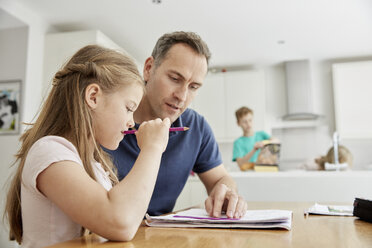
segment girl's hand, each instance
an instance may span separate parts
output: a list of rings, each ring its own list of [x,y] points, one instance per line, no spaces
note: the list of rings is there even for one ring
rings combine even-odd
[[[169,135],[170,121],[168,117],[163,120],[156,118],[158,119],[143,122],[140,126],[137,132],[135,133],[136,135],[138,145],[141,150],[146,149],[155,149],[164,152],[167,146],[168,142]]]

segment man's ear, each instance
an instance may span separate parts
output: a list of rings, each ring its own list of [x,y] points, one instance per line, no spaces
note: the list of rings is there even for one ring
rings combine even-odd
[[[102,96],[102,90],[101,90],[99,85],[95,83],[93,83],[88,85],[85,91],[85,100],[88,105],[91,109],[95,109],[97,106],[101,96]]]
[[[150,57],[146,59],[144,66],[143,73],[144,81],[146,82],[148,81],[150,76],[151,70],[155,65],[154,63],[154,59],[151,55]]]

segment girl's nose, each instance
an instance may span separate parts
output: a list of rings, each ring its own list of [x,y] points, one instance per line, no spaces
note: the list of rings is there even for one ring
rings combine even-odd
[[[132,118],[128,121],[127,126],[130,128],[134,127],[134,122],[133,118]]]

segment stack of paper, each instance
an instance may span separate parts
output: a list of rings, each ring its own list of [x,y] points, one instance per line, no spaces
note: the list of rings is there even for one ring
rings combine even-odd
[[[233,219],[227,218],[227,216],[223,214],[220,218],[216,218],[210,217],[204,209],[198,209],[194,208],[174,214],[170,214],[165,216],[152,216],[146,215],[146,223],[148,226],[161,227],[193,227],[216,228],[281,228],[289,230],[291,229],[292,215],[292,211],[282,210],[248,210],[242,218],[238,219]]]
[[[305,210],[305,214],[313,214],[324,215],[343,216],[353,216],[353,206],[343,205],[323,205],[315,203],[315,205],[314,205],[308,209]]]

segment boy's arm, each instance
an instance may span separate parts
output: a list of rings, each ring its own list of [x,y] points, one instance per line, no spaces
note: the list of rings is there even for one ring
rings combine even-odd
[[[263,143],[261,142],[256,142],[256,143],[251,151],[246,154],[245,156],[238,158],[236,158],[236,162],[238,163],[239,167],[241,167],[246,163],[248,163],[251,158],[257,150],[263,147]]]
[[[248,163],[250,159],[253,155],[255,151],[251,151],[248,153],[244,153],[246,152],[242,150],[242,146],[239,142],[235,141],[234,143],[233,150],[233,161],[236,161],[239,167],[243,170],[242,168],[243,164]]]
[[[236,158],[236,161],[238,165],[240,168],[246,163],[248,163],[251,158],[257,150],[254,148],[244,156],[239,158]]]

